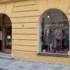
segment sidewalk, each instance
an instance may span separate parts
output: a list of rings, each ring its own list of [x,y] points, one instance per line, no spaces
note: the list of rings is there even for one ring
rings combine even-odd
[[[43,63],[31,62],[21,61],[17,61],[11,58],[9,54],[0,53],[0,70],[70,70],[70,66],[61,65],[57,64],[53,64]]]

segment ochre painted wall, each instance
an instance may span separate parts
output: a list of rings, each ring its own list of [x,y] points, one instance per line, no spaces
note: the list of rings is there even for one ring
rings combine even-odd
[[[61,10],[67,15],[69,21],[70,17],[70,1],[68,0],[25,0],[23,1],[11,3],[7,4],[9,3],[0,4],[0,12],[3,13],[7,14],[10,18],[12,22],[12,38],[13,36],[12,41],[12,57],[13,57],[19,60],[35,61],[42,62],[56,63],[65,64],[70,64],[70,57],[66,58],[67,57],[59,57],[49,56],[45,56],[37,55],[38,47],[39,38],[38,40],[39,33],[38,35],[40,20],[39,22],[40,18],[40,15],[41,17],[42,13],[51,8],[57,8]]]
[[[12,39],[13,44],[12,42],[13,46],[12,55],[16,57],[16,58],[21,59],[21,57],[21,56],[25,56],[24,55],[20,55],[16,56],[17,54],[22,51],[22,53],[19,53],[20,54],[22,54],[26,52],[35,52],[36,54],[37,48],[37,33],[38,29],[37,31],[39,20],[39,15],[40,17],[38,8],[37,4],[37,1],[35,0],[25,0],[27,1],[22,1],[14,3],[14,5],[13,12],[14,10],[12,17],[13,15],[12,22],[13,22],[12,26],[13,30],[12,28],[13,37],[13,41]],[[20,58],[17,57],[20,56],[20,57]],[[16,53],[14,52],[18,52]]]
[[[69,16],[70,10],[69,12],[70,8],[70,1],[68,0],[28,0],[26,1],[20,2],[16,2],[14,10],[18,13],[14,13],[16,14],[13,16],[17,18],[13,19],[15,23],[14,25],[13,23],[13,27],[16,29],[13,29],[13,35],[14,33],[13,37],[14,41],[13,39],[13,56],[15,56],[15,58],[21,60],[19,59],[23,60],[32,61],[44,62],[55,63],[66,64],[70,64],[70,58],[68,57],[69,58],[64,57],[60,57],[48,56],[41,56],[37,55],[38,45],[39,40],[38,37],[39,34],[38,33],[39,29],[40,17],[42,14],[43,13],[47,10],[51,8],[56,8],[62,10],[67,16],[69,21],[69,18],[70,14]]]

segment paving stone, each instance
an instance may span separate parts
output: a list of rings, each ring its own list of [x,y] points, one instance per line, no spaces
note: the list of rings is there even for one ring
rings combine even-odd
[[[0,68],[0,70],[6,70],[8,69]]]
[[[66,65],[58,64],[44,63],[35,62],[23,61],[18,61],[12,58],[9,54],[1,53],[0,54],[0,70],[70,70],[70,65]]]

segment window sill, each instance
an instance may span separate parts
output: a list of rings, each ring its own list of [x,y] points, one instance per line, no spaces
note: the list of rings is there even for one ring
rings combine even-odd
[[[69,54],[61,53],[49,53],[47,52],[43,53],[45,52],[41,52],[39,53],[38,54],[38,55],[45,56],[53,56],[57,57],[55,56],[60,57],[69,57]]]

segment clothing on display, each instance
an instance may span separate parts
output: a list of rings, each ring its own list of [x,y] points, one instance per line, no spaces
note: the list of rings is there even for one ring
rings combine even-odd
[[[69,46],[69,38],[68,40],[69,36],[68,38],[68,32],[64,31],[66,30],[58,29],[59,28],[55,29],[44,29],[44,31],[42,37],[43,38],[42,41],[43,41],[42,52],[44,50],[46,52],[56,53],[59,52],[57,53],[64,52],[65,52],[65,49],[70,49],[68,48]]]

